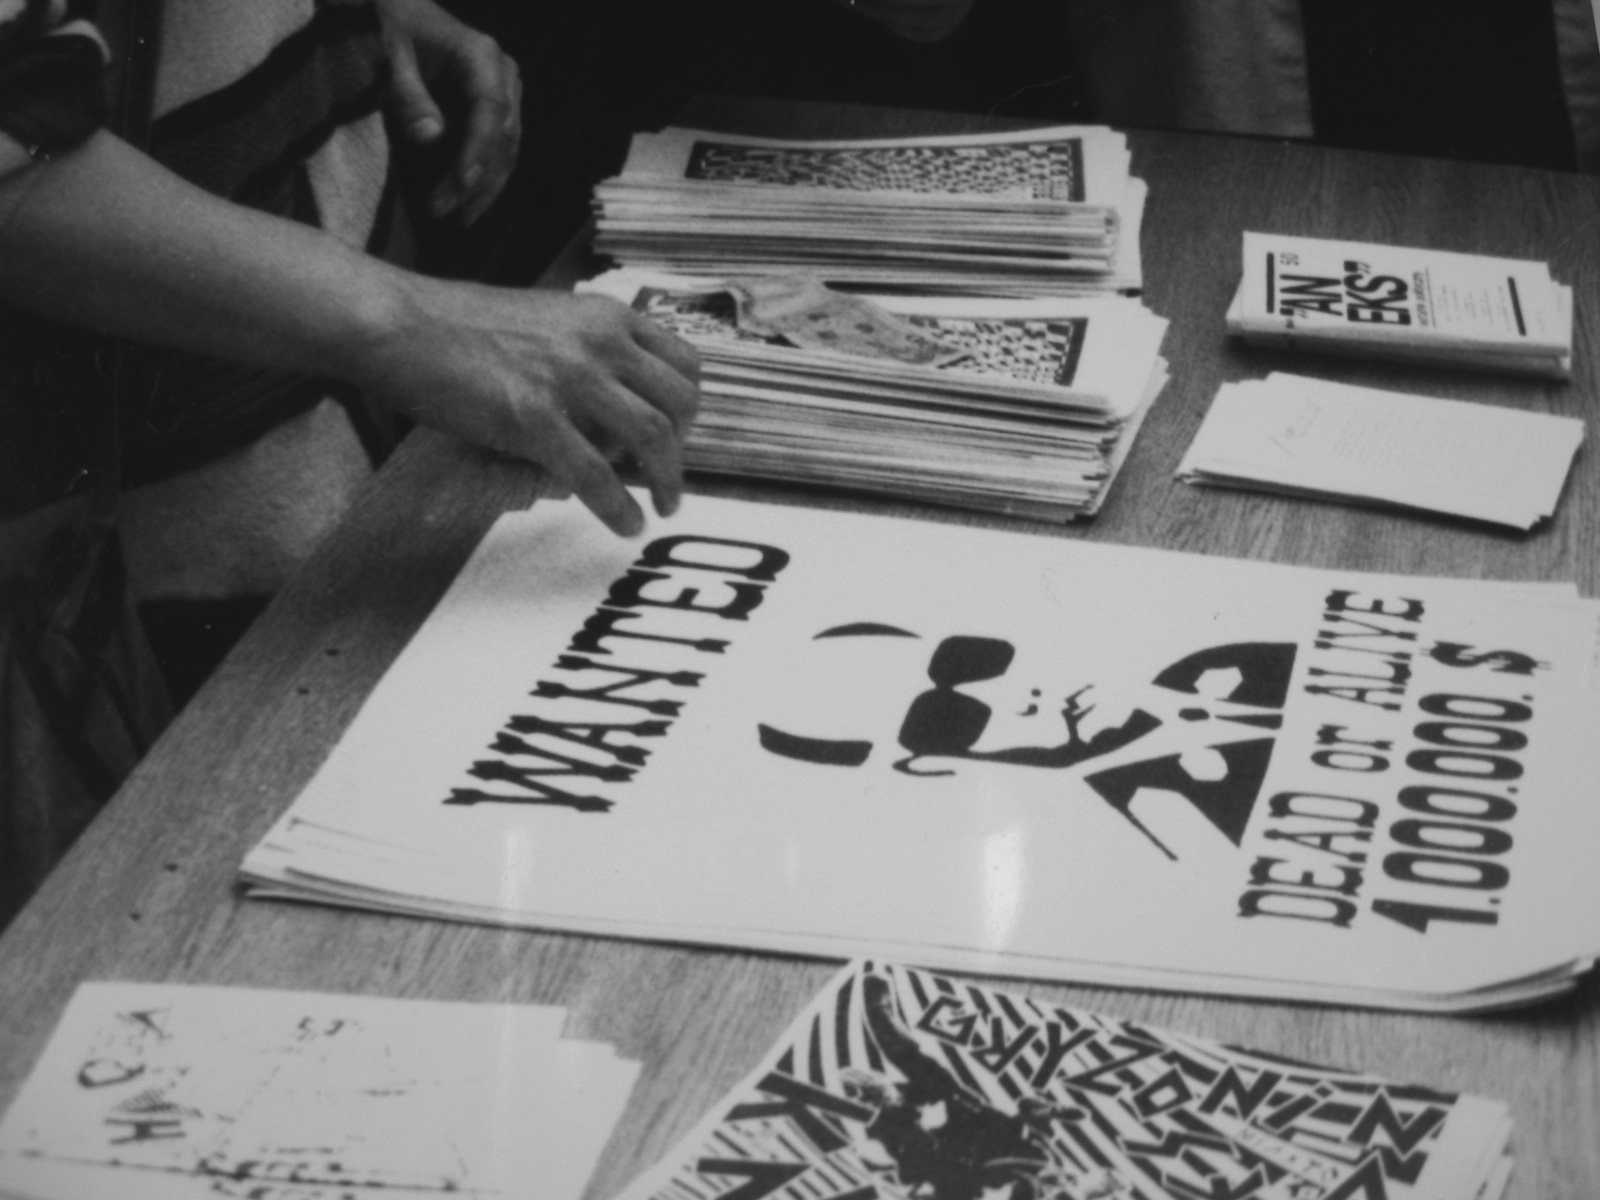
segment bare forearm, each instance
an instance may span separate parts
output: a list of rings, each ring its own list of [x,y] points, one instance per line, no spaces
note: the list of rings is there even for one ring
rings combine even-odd
[[[284,368],[351,379],[362,347],[389,331],[400,310],[406,275],[352,249],[323,232],[235,205],[194,187],[111,135],[103,132],[55,161],[13,173],[0,180],[0,299],[65,322],[150,343]]]
[[[679,446],[698,405],[698,360],[690,348],[612,300],[438,281],[388,266],[316,230],[243,208],[194,188],[120,141],[103,132],[55,162],[0,177],[0,299],[78,325],[163,346],[347,380],[380,404],[489,448],[542,463],[619,533],[637,532],[644,517],[607,460],[608,453],[636,460],[661,513],[675,508],[681,484]]]

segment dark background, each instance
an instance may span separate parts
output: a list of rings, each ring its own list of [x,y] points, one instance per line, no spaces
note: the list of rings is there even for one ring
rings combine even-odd
[[[909,43],[828,0],[446,0],[464,20],[495,35],[520,62],[525,85],[525,153],[506,202],[470,234],[436,228],[425,241],[426,268],[528,284],[585,217],[592,183],[619,170],[631,130],[662,127],[689,96],[703,92],[829,99],[1071,121],[1098,120],[1081,87],[1063,0],[980,0],[955,35],[932,46]],[[1552,12],[1542,0],[1301,0],[1317,140],[1330,145],[1572,170],[1576,155],[1559,73]]]

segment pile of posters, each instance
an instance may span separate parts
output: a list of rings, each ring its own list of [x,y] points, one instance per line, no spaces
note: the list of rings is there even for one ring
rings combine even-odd
[[[837,957],[890,957],[940,968],[1165,989],[1445,1012],[1508,1007],[1568,990],[1600,947],[1600,748],[1595,653],[1600,604],[1561,584],[1507,584],[1304,568],[927,522],[691,497],[641,543],[618,540],[574,500],[502,517],[301,794],[245,860],[244,875],[260,892],[456,919]]]
[[[1418,396],[1276,373],[1263,380],[1223,385],[1177,470],[1177,477],[1199,485],[1234,487],[1326,499],[1345,499],[1451,514],[1527,530],[1552,516],[1585,430],[1582,420],[1498,406]]]
[[[1448,366],[1458,366],[1566,380],[1571,372],[1573,301],[1571,288],[1553,281],[1546,263],[1424,249],[1245,232],[1242,279],[1226,316],[1228,330],[1254,344],[1355,354]]]
[[[828,1200],[923,1196],[947,1200],[1175,1200],[1225,1196],[1263,1200],[1497,1200],[1513,1168],[1506,1149],[1513,1126],[1505,1105],[1488,1099],[1295,1062],[897,966],[858,962],[835,978],[763,1060],[663,1161],[632,1184],[617,1200],[670,1200],[739,1195]]]
[[[1072,126],[994,134],[823,142],[750,138],[678,128],[635,135],[622,174],[596,185],[597,249],[627,266],[710,276],[801,271],[869,289],[1021,296],[1087,294],[1137,290],[1141,284],[1138,238],[1146,188],[1129,174],[1130,157],[1124,136],[1104,127]]]
[[[0,1126],[0,1195],[9,1200],[183,1200],[227,1196],[298,1200],[528,1196],[531,1179],[541,1200],[578,1200],[630,1093],[639,1068],[602,1044],[563,1040],[561,1008],[457,1003],[165,984],[91,983],[79,986],[43,1054]]]
[[[1046,520],[1069,520],[1097,513],[1167,372],[1159,351],[1167,323],[1130,297],[1040,300],[957,297],[863,297],[832,291],[809,277],[790,276],[714,281],[623,270],[604,275],[578,289],[616,297],[692,343],[703,355],[702,407],[683,454],[688,469],[826,486]]]

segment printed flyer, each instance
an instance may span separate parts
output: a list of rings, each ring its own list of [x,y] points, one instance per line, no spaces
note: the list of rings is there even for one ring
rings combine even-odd
[[[659,1165],[630,1187],[619,1200],[1132,1200],[1476,1200],[1500,1193],[1511,1165],[1503,1152],[1512,1127],[1504,1106],[1494,1101],[1298,1063],[901,967],[867,962],[851,965],[808,1007],[759,1068]]]
[[[1317,570],[888,518],[693,497],[639,542],[616,540],[573,501],[503,517],[304,792],[245,862],[246,878],[267,890],[470,920],[845,957],[887,954],[944,968],[1443,1011],[1514,1004],[1569,987],[1600,944],[1595,663],[1597,605],[1564,588]]]

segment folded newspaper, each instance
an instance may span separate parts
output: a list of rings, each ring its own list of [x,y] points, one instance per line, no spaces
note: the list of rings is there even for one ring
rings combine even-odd
[[[803,483],[1059,522],[1092,515],[1100,509],[1152,401],[1166,382],[1166,363],[1158,354],[1167,323],[1130,298],[1008,300],[973,297],[870,297],[839,293],[804,275],[716,281],[624,270],[581,284],[579,290],[614,296],[693,344],[703,354],[702,409],[685,448],[685,465],[692,470]]]
[[[655,1167],[626,1189],[617,1200],[695,1200],[706,1197],[770,1197],[774,1200],[867,1200],[872,1197],[926,1197],[930,1200],[1368,1200],[1493,1200],[1502,1194],[1513,1164],[1506,1150],[1513,1126],[1505,1105],[1490,1099],[1283,1059],[900,966],[858,961],[839,974],[797,1019],[755,1070]]]
[[[1346,353],[1564,379],[1571,375],[1573,301],[1571,288],[1554,282],[1545,263],[1435,250],[1245,232],[1243,246],[1243,275],[1226,317],[1228,330],[1255,344]]]
[[[929,522],[692,497],[642,545],[615,539],[574,500],[502,517],[312,780],[243,863],[254,892],[464,920],[835,957],[886,956],[951,969],[1164,989],[1444,1012],[1505,1008],[1569,990],[1600,948],[1597,644],[1600,604],[1561,584],[1511,584],[1302,568]]]
[[[805,141],[743,137],[679,128],[635,135],[621,174],[596,186],[597,249],[627,266],[710,276],[805,271],[830,281],[876,290],[1051,296],[1133,291],[1140,287],[1139,236],[1145,189],[1131,174],[1125,137],[1102,126],[1066,126],[1002,133],[877,140]]]

